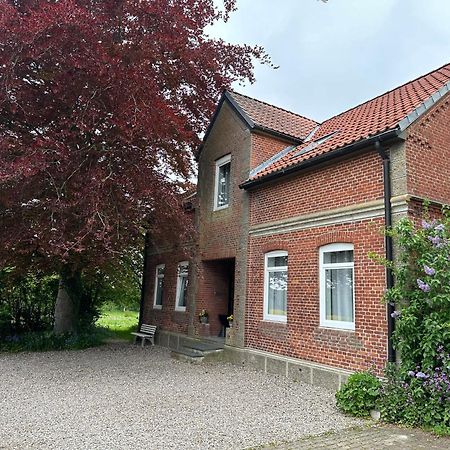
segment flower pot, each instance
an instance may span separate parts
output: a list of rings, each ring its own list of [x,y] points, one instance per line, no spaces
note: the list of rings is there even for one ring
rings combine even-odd
[[[200,322],[203,324],[207,324],[208,322],[208,317],[204,316],[200,317]]]
[[[377,421],[381,420],[380,419],[381,414],[379,410],[373,409],[371,410],[370,411],[370,415],[373,420]]]
[[[231,320],[232,321],[228,321],[229,327],[232,328],[233,326],[233,321]]]

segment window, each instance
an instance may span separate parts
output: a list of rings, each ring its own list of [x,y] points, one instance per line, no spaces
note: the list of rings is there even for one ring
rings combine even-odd
[[[154,302],[154,308],[157,309],[162,309],[163,298],[164,284],[164,279],[165,265],[161,264],[157,266],[156,267],[155,285]]]
[[[287,322],[287,276],[288,254],[284,251],[276,251],[265,254],[265,261],[264,294],[264,312],[263,316],[264,320],[276,321],[283,322]]]
[[[177,273],[176,301],[175,310],[180,311],[185,311],[186,309],[187,294],[188,280],[188,268],[189,266],[187,260],[178,264]]]
[[[320,248],[320,324],[321,326],[351,330],[355,330],[354,311],[354,265],[353,244],[331,244]]]
[[[230,198],[230,181],[231,155],[227,155],[222,158],[216,161],[215,185],[214,202],[214,210],[224,209],[224,208],[228,207]]]

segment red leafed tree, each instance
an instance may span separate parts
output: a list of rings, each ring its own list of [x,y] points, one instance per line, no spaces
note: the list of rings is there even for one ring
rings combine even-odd
[[[204,29],[220,20],[225,20],[234,7],[234,0],[226,0],[221,11],[209,0],[0,0],[0,266],[13,265],[20,267],[30,264],[60,273],[61,281],[55,311],[55,332],[73,331],[76,326],[78,299],[76,294],[81,272],[98,267],[138,241],[144,222],[155,240],[159,232],[176,232],[180,223],[179,180],[186,180],[191,172],[192,151],[198,143],[198,138],[210,116],[220,91],[236,80],[253,80],[253,59],[268,60],[261,48],[230,44],[209,38]]]

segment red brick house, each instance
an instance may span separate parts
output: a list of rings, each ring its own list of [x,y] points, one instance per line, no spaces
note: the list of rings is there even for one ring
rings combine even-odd
[[[416,214],[425,198],[437,207],[450,201],[450,64],[320,123],[236,92],[224,92],[198,152],[198,190],[186,199],[198,236],[188,250],[170,244],[147,250],[146,280],[141,321],[159,325],[159,343],[175,349],[182,347],[188,337],[221,335],[226,315],[234,314],[233,328],[227,328],[226,356],[234,362],[245,363],[314,383],[337,387],[349,370],[363,369],[374,364],[380,371],[387,359],[395,360],[395,354],[389,343],[392,321],[387,307],[381,301],[384,290],[393,282],[388,272],[368,257],[370,250],[392,257],[391,243],[382,234],[383,227],[403,216]],[[201,324],[197,315],[204,309],[209,313],[209,325]]]

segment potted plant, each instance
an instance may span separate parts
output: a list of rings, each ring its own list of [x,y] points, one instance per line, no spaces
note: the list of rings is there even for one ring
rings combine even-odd
[[[233,314],[232,314],[228,316],[227,319],[228,323],[230,328],[233,327],[233,323],[234,319]]]
[[[201,323],[206,324],[208,323],[208,312],[204,309],[203,308],[199,314],[199,319]]]

